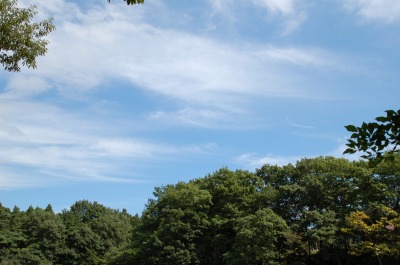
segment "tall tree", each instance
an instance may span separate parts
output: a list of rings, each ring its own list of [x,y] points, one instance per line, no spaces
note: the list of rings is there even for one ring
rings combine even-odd
[[[342,231],[352,236],[353,238],[350,248],[350,254],[358,256],[366,254],[370,254],[378,259],[379,264],[383,265],[383,258],[393,256],[398,257],[400,253],[400,236],[398,232],[400,222],[400,218],[398,213],[387,207],[382,205],[375,205],[364,211],[356,211],[350,214],[346,219],[347,227],[341,229]],[[391,264],[394,264],[392,259]]]
[[[170,185],[156,189],[154,193],[156,200],[150,200],[146,210],[143,213],[143,220],[141,229],[141,255],[144,259],[139,263],[144,265],[163,264],[169,265],[180,264],[199,264],[199,245],[202,241],[203,236],[209,225],[207,218],[207,214],[211,205],[211,196],[209,192],[201,189],[192,183],[185,183],[181,182],[175,185]]]
[[[282,246],[284,245],[285,239],[289,229],[285,221],[280,217],[274,213],[271,209],[266,208],[258,210],[255,214],[250,214],[238,219],[236,222],[235,229],[236,235],[234,244],[231,251],[228,252],[225,256],[228,263],[233,265],[250,264],[264,264],[268,265],[279,264],[281,256]]]
[[[85,200],[77,202],[71,206],[69,210],[65,210],[60,214],[66,227],[66,246],[68,250],[64,252],[64,259],[68,260],[68,264],[104,264],[107,259],[113,259],[112,255],[115,255],[120,249],[125,247],[130,243],[132,235],[132,217],[124,211],[122,212],[108,208],[96,202],[91,202]]]
[[[381,199],[379,202],[389,207],[398,212],[400,212],[400,154],[395,154],[392,159],[384,161],[373,168],[374,175],[376,179],[381,187],[379,194]]]
[[[212,197],[212,203],[208,215],[208,219],[210,223],[210,227],[204,233],[201,246],[201,264],[216,265],[229,264],[224,261],[224,255],[231,250],[235,239],[235,221],[239,218],[256,212],[261,206],[256,203],[256,193],[262,184],[259,178],[254,174],[250,172],[242,170],[231,171],[225,167],[202,179],[193,181],[203,189],[208,191]]]
[[[33,250],[38,251],[44,256],[46,260],[54,264],[60,264],[59,255],[63,250],[66,230],[61,218],[52,211],[50,205],[44,210],[40,208],[35,208],[30,207],[25,213],[22,220],[23,221],[22,228],[28,240],[28,245],[27,247]]]
[[[18,8],[17,6],[18,0],[0,0],[0,62],[7,71],[14,72],[20,71],[20,66],[21,64],[30,68],[37,68],[36,57],[44,55],[47,51],[47,46],[49,42],[43,38],[55,29],[55,27],[51,18],[37,23],[32,21],[37,13],[35,5],[27,8]]]

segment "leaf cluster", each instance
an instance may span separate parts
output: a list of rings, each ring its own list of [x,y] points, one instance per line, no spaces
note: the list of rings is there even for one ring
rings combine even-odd
[[[358,152],[366,153],[360,157],[362,157],[372,161],[373,162],[380,162],[385,157],[392,159],[394,154],[398,152],[398,148],[400,141],[400,110],[395,111],[393,110],[386,110],[386,116],[382,116],[375,118],[376,122],[367,123],[363,122],[361,126],[357,127],[353,125],[349,125],[345,126],[346,130],[352,133],[346,144],[348,148],[344,151],[344,154],[352,154]]]
[[[44,55],[47,51],[47,46],[49,42],[43,38],[55,29],[52,18],[36,23],[32,21],[36,14],[36,6],[31,6],[27,8],[17,8],[17,0],[0,0],[0,62],[7,71],[16,72],[20,71],[20,64],[21,64],[30,68],[37,68],[36,57]]]

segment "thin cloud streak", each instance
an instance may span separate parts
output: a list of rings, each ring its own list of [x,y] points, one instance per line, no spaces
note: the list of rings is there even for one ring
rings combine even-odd
[[[253,0],[252,2],[257,6],[262,7],[266,9],[268,14],[273,17],[276,16],[280,17],[283,21],[284,26],[280,36],[285,36],[290,34],[297,30],[305,22],[307,18],[307,14],[304,9],[305,5],[302,1],[296,0]]]
[[[274,13],[276,13],[286,15],[292,15],[295,11],[295,1],[291,0],[253,0],[252,2],[257,5],[267,8],[269,12]]]
[[[78,181],[140,181],[130,174],[138,164],[150,163],[155,160],[171,159],[186,155],[211,153],[219,148],[212,143],[177,145],[154,141],[145,141],[134,136],[115,136],[120,134],[131,135],[124,126],[109,132],[111,120],[92,121],[97,118],[93,113],[81,114],[73,111],[67,112],[63,109],[47,103],[38,103],[37,97],[52,92],[58,96],[67,93],[83,95],[89,91],[110,86],[114,80],[128,81],[132,89],[147,91],[171,100],[173,107],[168,110],[149,110],[144,114],[148,120],[183,126],[219,129],[251,128],[251,123],[260,124],[254,105],[273,99],[289,98],[314,99],[325,99],[329,91],[317,86],[319,71],[333,72],[348,68],[346,60],[333,59],[341,56],[319,49],[276,46],[270,43],[254,44],[216,40],[209,37],[153,25],[146,18],[146,12],[157,12],[157,4],[134,11],[120,4],[98,5],[89,10],[84,10],[73,3],[62,0],[55,0],[50,3],[40,1],[36,3],[43,16],[54,16],[58,29],[49,36],[50,40],[49,53],[39,60],[39,68],[35,70],[26,69],[17,76],[9,74],[4,91],[0,92],[0,145],[0,162],[8,167],[2,171],[13,179],[1,179],[0,188],[16,187],[20,185],[36,185],[35,181],[30,181],[26,171],[11,169],[15,167],[27,167],[39,185],[68,179]],[[287,22],[296,21],[300,26],[301,9],[297,1],[252,1],[251,4],[261,5]],[[244,154],[238,160],[254,166],[264,163],[284,163],[288,159],[272,156],[262,157],[255,154]],[[214,7],[222,12],[229,12],[228,7],[232,2],[219,0]],[[122,171],[127,174],[126,180],[116,176]],[[304,77],[303,72],[316,73],[311,77]]]
[[[254,170],[256,168],[260,168],[264,165],[268,164],[269,165],[275,165],[282,166],[290,164],[295,164],[306,156],[282,156],[270,154],[263,156],[257,153],[253,152],[254,153],[245,153],[235,158],[236,161],[241,164],[246,168],[250,170]],[[325,156],[332,156],[338,158],[345,158],[349,160],[358,161],[362,158],[360,153],[350,154],[343,154],[343,153],[347,147],[345,144],[345,139],[339,139],[338,142],[338,146],[332,151],[325,154],[319,154]],[[307,158],[311,158],[309,155]]]
[[[256,168],[260,168],[264,165],[268,164],[271,165],[275,165],[282,166],[290,164],[294,164],[301,159],[301,157],[293,156],[287,156],[289,157],[272,155],[260,156],[259,154],[255,153],[245,153],[236,158],[237,161],[248,169],[250,170],[254,170]]]
[[[233,24],[240,21],[237,17],[241,15],[243,8],[237,8],[238,5],[245,6],[252,6],[255,8],[265,10],[266,16],[265,24],[274,20],[274,23],[278,22],[283,25],[280,35],[285,36],[290,34],[299,28],[307,18],[307,14],[304,9],[305,5],[303,1],[295,0],[263,0],[241,1],[222,0],[212,1],[208,1],[212,9],[211,15],[214,16],[220,14],[228,23]]]
[[[251,111],[253,103],[280,98],[323,99],[331,97],[327,91],[316,85],[315,81],[304,75],[304,71],[315,74],[317,80],[320,72],[329,73],[349,69],[348,62],[342,64],[337,55],[320,49],[287,47],[278,47],[271,44],[261,45],[252,45],[237,42],[228,43],[180,31],[160,28],[147,23],[145,13],[149,9],[138,9],[133,17],[130,9],[117,5],[96,6],[92,9],[84,12],[75,5],[59,0],[48,7],[39,1],[37,5],[49,15],[55,14],[58,29],[50,37],[49,53],[39,60],[39,68],[34,71],[28,69],[20,74],[18,78],[11,77],[7,86],[7,93],[2,94],[3,98],[27,98],[41,94],[53,89],[63,94],[79,95],[102,86],[108,86],[114,80],[128,80],[133,88],[151,92],[169,99],[180,105],[176,111],[160,110],[148,113],[149,119],[165,123],[206,128],[250,128],[252,123],[258,124],[257,114]],[[297,3],[287,3],[283,6],[270,2],[285,14],[295,13]],[[220,9],[230,3],[219,1]],[[160,8],[156,5],[148,8]],[[250,114],[254,119],[248,119]]]
[[[244,46],[238,43],[228,44],[178,31],[161,29],[150,25],[144,21],[131,21],[126,18],[126,9],[118,9],[114,6],[103,9],[99,8],[89,14],[82,14],[82,12],[68,13],[59,18],[56,32],[50,38],[51,43],[48,55],[40,60],[39,69],[32,74],[61,89],[65,88],[82,90],[95,88],[111,79],[124,77],[130,80],[135,86],[187,102],[194,102],[202,104],[226,104],[232,106],[243,97],[312,97],[316,93],[306,89],[298,90],[298,80],[291,79],[294,69],[289,69],[280,63],[288,63],[294,66],[308,67],[317,57],[320,61],[328,62],[335,56],[321,57],[321,52],[315,53],[310,49],[277,48],[269,45],[269,48]],[[329,67],[329,63],[325,63],[324,67]],[[230,95],[230,97],[224,97],[219,95]],[[216,103],[215,97],[220,98]],[[118,43],[118,50],[114,47]]]
[[[350,11],[355,13],[362,18],[367,21],[377,22],[381,22],[389,24],[396,23],[400,22],[400,2],[391,0],[345,0],[344,3],[346,9]]]
[[[147,117],[148,120],[160,122],[167,125],[176,126],[176,125],[181,126],[205,128],[214,130],[218,129],[231,130],[247,130],[257,128],[261,122],[247,112],[245,111],[236,110],[236,115],[232,115],[232,111],[227,111],[223,109],[214,109],[210,108],[206,109],[200,108],[185,108],[175,111],[168,112],[166,111],[158,111],[150,113]]]
[[[20,187],[48,185],[65,181],[97,181],[138,183],[144,180],[132,175],[139,166],[159,160],[170,159],[178,159],[182,156],[213,153],[218,146],[208,144],[200,145],[175,145],[145,141],[139,138],[129,137],[122,138],[107,130],[110,121],[94,123],[90,121],[93,117],[90,113],[86,115],[68,114],[61,109],[51,105],[28,102],[0,100],[1,105],[0,110],[0,143],[2,147],[0,151],[0,162],[4,176],[0,181],[0,189],[4,189]],[[121,127],[118,131],[120,133],[124,132],[125,128]],[[18,170],[24,168],[30,170]]]

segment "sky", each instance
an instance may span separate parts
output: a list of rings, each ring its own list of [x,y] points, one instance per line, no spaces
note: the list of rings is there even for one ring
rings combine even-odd
[[[47,54],[37,59],[38,69],[23,68],[19,73],[0,72],[0,202],[11,209],[15,204],[23,210],[30,206],[43,208],[50,204],[57,213],[79,200],[95,201],[115,209],[127,209],[131,215],[142,212],[155,187],[203,177],[224,167],[253,171],[265,164],[284,165],[306,158],[330,156],[358,159],[342,155],[349,135],[344,126],[350,124],[359,125],[364,121],[369,122],[389,109],[398,109],[400,72],[400,0],[169,0],[145,0],[145,4],[128,6],[121,0],[51,0],[19,0],[19,6],[37,5],[37,20],[53,17],[57,29],[46,38],[50,41]]]

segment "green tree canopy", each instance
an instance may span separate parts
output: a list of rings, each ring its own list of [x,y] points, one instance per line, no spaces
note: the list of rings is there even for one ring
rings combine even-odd
[[[184,264],[212,265],[261,264],[299,265],[334,264],[399,264],[400,258],[400,154],[396,154],[393,160],[386,160],[371,168],[366,161],[352,161],[331,157],[304,158],[293,165],[279,166],[265,165],[254,173],[240,170],[233,171],[223,168],[203,178],[155,188],[154,197],[149,200],[141,216],[131,216],[125,211],[113,210],[98,203],[85,200],[79,201],[60,213],[54,213],[50,204],[44,209],[30,207],[25,213],[16,207],[12,210],[0,205],[0,265],[13,264],[126,265],[135,264],[148,265],[163,264],[167,265]]]
[[[35,5],[28,8],[18,8],[17,6],[18,0],[0,0],[0,63],[4,66],[5,70],[12,72],[19,72],[21,64],[30,68],[37,68],[36,58],[45,54],[47,50],[48,41],[44,37],[54,30],[55,27],[51,18],[37,23],[31,22],[37,13]]]
[[[277,215],[269,208],[259,209],[255,214],[250,214],[237,220],[234,228],[236,235],[233,247],[225,256],[228,261],[228,264],[236,265],[247,264],[267,264],[271,265],[275,264],[279,264],[280,252],[281,246],[284,241],[289,229],[285,221],[281,217]]]

